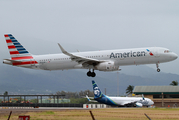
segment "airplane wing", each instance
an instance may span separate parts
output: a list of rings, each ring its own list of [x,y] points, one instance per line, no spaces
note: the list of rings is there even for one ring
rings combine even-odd
[[[106,62],[104,61],[103,61],[95,59],[89,58],[82,56],[76,55],[69,53],[58,43],[59,46],[63,54],[64,53],[66,55],[70,56],[72,61],[74,61],[79,62],[77,63],[84,65],[82,66],[88,67],[90,65],[96,65],[102,62]]]
[[[135,102],[124,102],[120,105],[128,105],[136,103],[138,101],[133,101]]]

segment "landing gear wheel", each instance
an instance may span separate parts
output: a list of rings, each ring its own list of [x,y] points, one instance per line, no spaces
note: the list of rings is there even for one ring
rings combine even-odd
[[[95,77],[96,76],[96,72],[95,74],[94,69],[92,73],[90,70],[87,72],[87,76],[90,77]]]
[[[159,66],[157,62],[156,64],[157,70],[157,72],[160,72]]]
[[[92,72],[91,75],[91,77],[95,77],[96,76],[95,72]]]
[[[161,69],[157,68],[157,72],[160,72],[160,70]]]
[[[88,77],[91,77],[91,73],[92,75],[91,71],[88,71],[87,74]]]

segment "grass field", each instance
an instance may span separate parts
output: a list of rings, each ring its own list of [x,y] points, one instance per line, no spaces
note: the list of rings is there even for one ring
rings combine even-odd
[[[143,114],[145,113],[153,120],[178,120],[179,118],[179,109],[177,108],[134,108],[108,108],[104,109],[91,109],[92,112],[95,118],[95,119],[100,120],[148,120],[146,116]],[[83,109],[85,110],[80,110],[76,109],[74,110],[64,110],[58,109],[60,110],[56,110],[50,111],[52,110],[40,112],[24,112],[12,113],[11,118],[10,120],[17,120],[19,115],[30,115],[30,120],[92,120],[89,110]],[[1,114],[0,116],[0,120],[7,120],[8,116],[8,114]]]

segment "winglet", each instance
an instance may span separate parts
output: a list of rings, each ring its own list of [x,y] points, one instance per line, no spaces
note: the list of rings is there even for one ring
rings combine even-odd
[[[145,100],[143,93],[142,96],[143,100]]]
[[[58,43],[59,46],[62,52],[62,53],[67,54],[68,52]]]

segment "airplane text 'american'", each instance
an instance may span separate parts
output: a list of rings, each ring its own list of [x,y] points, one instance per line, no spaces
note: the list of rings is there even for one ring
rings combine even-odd
[[[121,58],[132,57],[136,57],[145,56],[146,52],[145,54],[145,51],[138,52],[140,51],[136,52],[131,52],[133,51],[129,52],[119,53],[114,53],[112,52],[110,56],[110,58]]]

